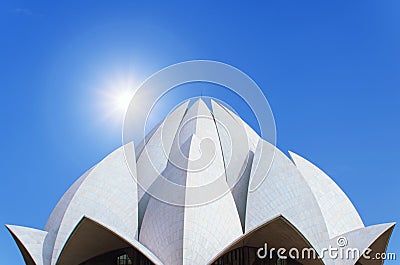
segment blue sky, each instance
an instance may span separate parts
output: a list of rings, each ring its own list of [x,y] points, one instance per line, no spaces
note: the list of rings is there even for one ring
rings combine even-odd
[[[398,154],[400,147],[400,1],[379,1],[267,1],[264,5],[253,3],[242,4],[232,1],[161,2],[142,3],[129,1],[112,4],[105,1],[48,1],[1,1],[0,6],[0,119],[1,167],[0,222],[42,228],[55,204],[70,185],[85,171],[121,144],[121,117],[111,117],[104,105],[104,93],[117,83],[135,87],[151,74],[171,64],[194,59],[207,59],[225,62],[242,70],[255,80],[262,89],[272,108],[277,124],[277,145],[282,151],[292,150],[314,162],[329,174],[350,197],[366,225],[395,221],[400,221]],[[0,264],[24,264],[16,246],[5,228],[0,228]],[[395,228],[388,250],[400,256],[400,231]]]

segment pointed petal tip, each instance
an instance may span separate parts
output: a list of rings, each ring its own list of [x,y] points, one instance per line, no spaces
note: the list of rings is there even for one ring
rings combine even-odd
[[[201,141],[201,139],[195,134],[197,133],[194,133],[190,135],[180,146],[181,147],[183,147],[194,144],[195,143],[200,143]]]
[[[211,104],[214,109],[214,106],[218,107],[222,105],[217,101],[214,99],[210,99]]]
[[[227,105],[224,105],[223,103],[213,99],[211,99],[211,105],[214,111],[214,107],[216,109],[221,109],[227,112],[232,115],[233,113],[236,116],[238,116],[237,113],[235,113],[231,106],[230,107],[227,103]],[[239,118],[241,119],[240,116]]]
[[[4,224],[5,228],[12,234],[13,232],[12,231],[15,226],[16,225]]]
[[[123,146],[127,147],[131,148],[129,147],[134,147],[135,146],[135,142],[134,141],[130,141],[128,142]]]
[[[394,228],[396,226],[396,222],[388,222],[390,223],[377,224],[380,226],[384,226],[386,227],[386,231],[387,230]]]
[[[293,158],[295,157],[299,157],[301,156],[296,153],[290,150],[288,150],[289,155]]]
[[[189,104],[189,106],[187,110],[187,114],[190,113],[189,116],[197,116],[198,114],[207,115],[211,115],[211,111],[209,107],[207,105],[205,101],[201,98],[196,98],[198,99],[192,99],[191,104]]]
[[[4,224],[4,225],[10,233],[14,234],[14,230],[18,229],[19,228],[24,228],[29,229],[29,227],[19,226],[18,225]]]
[[[184,101],[177,106],[172,112],[178,109],[183,108],[187,109],[188,107],[191,102],[191,101],[192,100],[188,99]]]
[[[228,108],[221,103],[213,99],[209,100],[211,101],[211,106],[212,110],[214,113],[219,110],[222,110],[229,113],[229,112]]]
[[[206,103],[203,98],[202,99],[201,97],[197,99],[195,103],[198,103],[199,105],[199,107],[206,107],[208,110],[208,107]]]
[[[296,153],[290,150],[288,150],[288,153],[292,161],[296,166],[299,159],[305,159]]]

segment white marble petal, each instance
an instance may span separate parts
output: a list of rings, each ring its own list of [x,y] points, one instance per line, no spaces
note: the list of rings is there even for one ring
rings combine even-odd
[[[125,162],[125,157],[123,147],[121,147],[108,156],[95,167],[91,171],[80,184],[76,191],[63,215],[57,234],[52,255],[52,260],[51,264],[56,264],[59,255],[64,245],[70,234],[84,215],[98,220],[107,225],[115,231],[130,240],[134,240],[136,233],[138,220],[137,209],[137,186]],[[133,153],[133,143],[130,143],[131,147]]]
[[[332,238],[352,230],[364,227],[363,222],[351,202],[342,190],[337,185],[334,181],[321,170],[311,163],[297,154],[290,152],[290,155],[302,175],[311,189],[318,203],[325,220],[330,238]]]
[[[21,244],[29,256],[23,259],[32,259],[35,265],[44,265],[43,255],[44,241],[47,235],[47,232],[31,228],[19,226],[11,225],[6,225],[7,229],[8,229],[19,244]],[[24,254],[24,249],[20,251]]]
[[[290,159],[272,145],[262,140],[255,154],[254,161],[261,161],[259,165],[253,163],[252,174],[249,180],[257,179],[263,183],[255,190],[249,192],[248,197],[246,219],[246,232],[260,225],[273,217],[281,214],[287,218],[309,241],[318,252],[322,246],[329,238],[324,218],[317,202],[311,190],[302,176]],[[264,157],[270,157],[274,152],[274,158],[271,166],[262,163]]]

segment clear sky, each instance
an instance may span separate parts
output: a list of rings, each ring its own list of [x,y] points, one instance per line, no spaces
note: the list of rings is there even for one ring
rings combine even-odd
[[[48,1],[0,1],[0,149],[0,224],[18,224],[42,229],[50,213],[66,189],[84,172],[121,144],[121,128],[122,118],[107,107],[110,100],[109,93],[120,87],[134,87],[155,71],[174,63],[195,59],[209,59],[225,62],[242,70],[255,80],[265,93],[274,113],[277,126],[277,146],[285,152],[291,150],[309,159],[328,173],[350,197],[366,225],[396,221],[400,221],[399,187],[400,183],[398,151],[400,147],[400,4],[399,0],[375,1],[315,1],[268,1],[263,5],[252,3],[242,4],[232,1],[195,1],[191,4],[171,1],[144,3],[149,1],[120,1],[116,5],[102,1]],[[19,251],[5,228],[0,228],[0,264],[23,264]],[[397,254],[400,260],[400,230],[395,228],[388,250]],[[394,261],[385,264],[398,264]]]

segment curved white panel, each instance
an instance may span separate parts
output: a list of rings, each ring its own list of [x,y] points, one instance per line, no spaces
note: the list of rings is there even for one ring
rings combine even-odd
[[[20,243],[24,249],[20,249],[24,257],[25,261],[32,259],[35,265],[43,265],[43,254],[44,242],[46,235],[47,237],[47,232],[31,228],[19,226],[11,225],[6,225],[7,228],[11,233],[17,242],[18,246],[21,248]],[[26,251],[27,253],[23,253]],[[25,255],[27,254],[30,256]]]
[[[215,181],[213,191],[226,191],[224,196],[209,203],[199,206],[175,206],[150,197],[139,236],[139,240],[159,257],[165,265],[186,264],[204,264],[224,247],[242,234],[242,228],[233,197],[229,190],[226,180],[221,149],[216,148],[212,162],[205,168],[199,171],[195,170],[199,158],[205,155],[200,145],[202,139],[209,139],[213,142],[215,147],[219,147],[219,138],[212,115],[203,101],[197,101],[191,107],[183,119],[179,137],[175,137],[170,159],[171,162],[186,156],[186,161],[180,161],[181,168],[176,167],[170,162],[163,174],[165,178],[183,186],[184,193],[168,190],[184,205],[192,205],[198,198],[199,194],[189,187],[206,185]],[[216,181],[216,177],[222,181]]]
[[[222,153],[220,148],[220,140],[215,123],[209,110],[203,101],[199,101],[199,109],[198,113],[201,118],[197,120],[196,129],[196,135],[191,144],[189,158],[187,180],[186,184],[188,187],[205,185],[212,183],[212,188],[213,192],[225,195],[217,199],[213,196],[216,200],[200,206],[185,208],[184,225],[183,264],[206,264],[212,257],[242,234],[242,229],[240,220],[233,197],[226,182],[225,170]],[[211,139],[215,144],[215,157],[211,164],[206,168],[200,171],[190,171],[197,165],[190,158],[204,155],[204,149],[202,153],[199,148],[200,144],[197,140],[205,138]],[[186,189],[185,201],[190,205],[197,200],[200,195],[194,189]]]
[[[247,134],[247,141],[249,144],[249,150],[253,151],[254,152],[256,150],[260,137],[250,126],[235,113],[225,106],[213,100],[211,100],[213,110],[213,114],[216,115],[216,110],[224,111],[227,113],[223,115],[225,116],[228,115],[232,117],[235,121],[243,126]]]
[[[137,214],[137,196],[136,183],[131,175],[126,163],[123,147],[121,147],[108,156],[95,167],[92,170],[79,186],[71,200],[63,216],[54,245],[52,256],[52,264],[55,264],[62,249],[66,241],[77,224],[81,220],[84,215],[106,224],[114,231],[119,234],[123,234],[128,240],[134,240],[136,232],[138,219]],[[131,147],[133,153],[133,143],[130,143]]]
[[[45,265],[50,265],[51,263],[53,249],[54,245],[57,235],[59,229],[65,213],[71,201],[79,187],[90,173],[95,166],[86,172],[77,180],[73,184],[62,197],[52,212],[45,226],[44,230],[48,232],[48,236],[46,238],[46,246],[48,246],[44,251],[43,255]]]
[[[345,194],[329,176],[327,176],[324,172],[308,161],[295,153],[289,152],[296,166],[310,187],[318,203],[325,220],[330,238],[334,237],[352,230],[364,227],[363,222],[351,202]]]
[[[246,218],[246,232],[260,225],[264,222],[278,215],[283,215],[304,235],[318,252],[321,247],[328,239],[328,233],[326,227],[325,222],[318,204],[306,182],[291,160],[287,158],[284,154],[266,141],[261,140],[256,152],[254,160],[259,162],[254,162],[252,172],[250,179],[257,179],[260,181],[266,176],[261,185],[255,191],[249,191]],[[268,165],[262,163],[264,156],[268,157],[275,152],[275,155],[270,170]]]
[[[342,249],[342,247],[345,254],[348,250],[360,250],[360,255],[363,254],[366,249],[370,247],[378,240],[383,237],[385,237],[382,245],[384,245],[378,249],[370,249],[373,251],[370,253],[366,253],[372,258],[374,258],[373,253],[384,253],[387,245],[390,234],[395,225],[394,223],[383,224],[375,225],[357,229],[343,234],[334,238],[330,239],[330,245],[337,248]],[[338,258],[334,260],[335,264],[346,265],[354,265],[359,258],[352,255],[348,255],[346,254],[342,257],[338,256]],[[361,263],[363,264],[382,264],[384,260],[369,260],[369,261]],[[340,243],[338,246],[338,241],[339,237],[341,242],[345,242],[344,246]],[[324,261],[329,263],[329,256]]]
[[[169,116],[164,119],[157,129],[153,132],[151,136],[147,141],[146,145],[141,152],[137,159],[137,168],[139,185],[138,194],[138,200],[140,201],[145,193],[141,186],[150,187],[151,185],[158,176],[165,168],[167,164],[169,154],[171,150],[172,144],[177,133],[177,131],[181,123],[183,117],[186,112],[189,101],[188,101],[177,107]],[[145,211],[145,208],[140,210],[140,212]]]
[[[212,105],[215,122],[217,129],[220,145],[222,149],[223,159],[225,166],[228,184],[231,188],[238,182],[241,175],[243,166],[248,156],[249,145],[246,131],[242,123],[235,120],[224,108],[214,101],[212,101]]]

